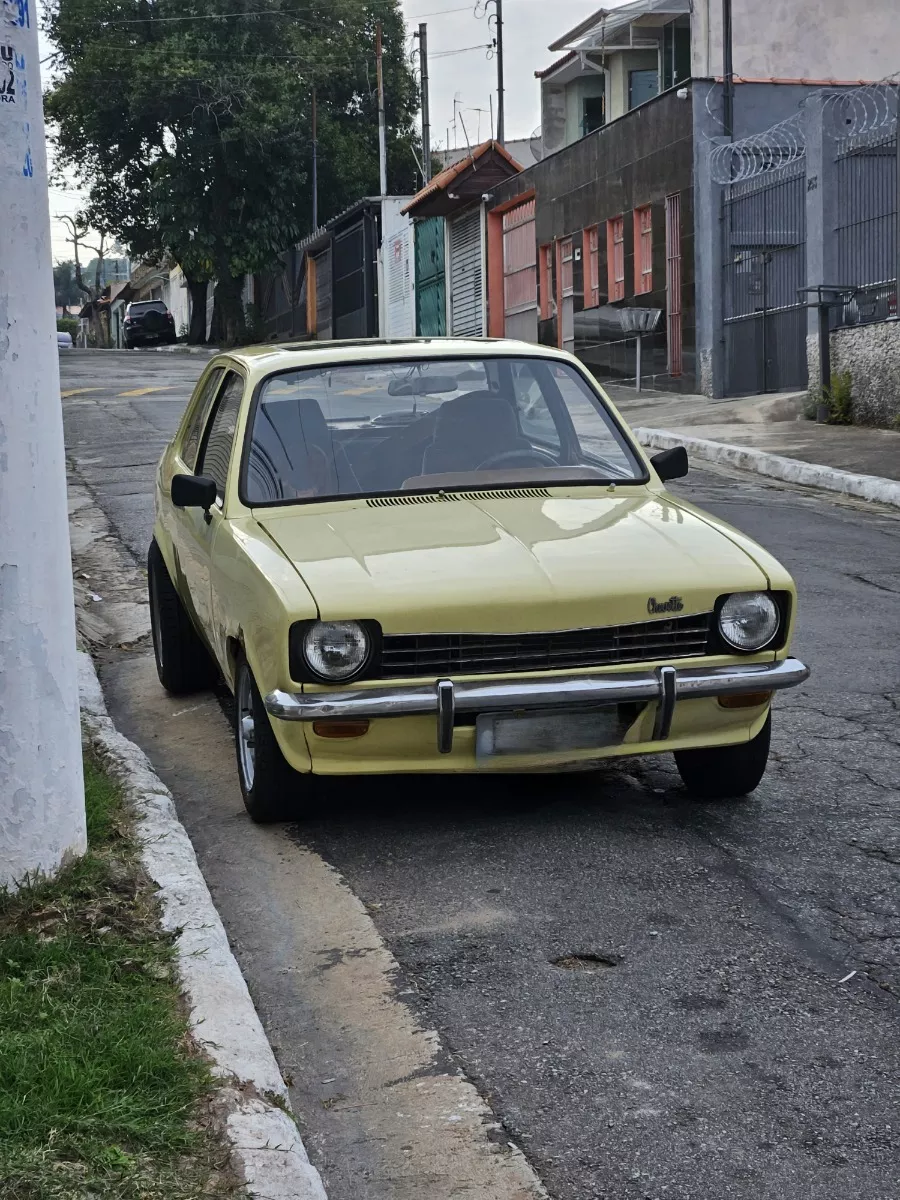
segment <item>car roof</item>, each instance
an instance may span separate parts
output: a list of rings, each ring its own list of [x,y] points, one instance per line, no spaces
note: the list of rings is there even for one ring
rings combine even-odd
[[[229,357],[243,363],[251,372],[261,373],[326,364],[383,361],[394,361],[401,359],[481,358],[490,356],[541,357],[570,361],[572,356],[553,348],[510,339],[470,338],[410,338],[406,339],[368,339],[291,342],[260,345],[224,352],[222,357]]]

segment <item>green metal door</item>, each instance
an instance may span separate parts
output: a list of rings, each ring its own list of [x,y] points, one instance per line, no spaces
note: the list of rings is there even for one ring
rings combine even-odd
[[[415,225],[416,328],[418,336],[445,336],[446,330],[444,217],[433,217],[417,221]]]

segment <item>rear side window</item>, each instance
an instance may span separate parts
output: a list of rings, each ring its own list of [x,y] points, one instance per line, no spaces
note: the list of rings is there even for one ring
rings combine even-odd
[[[207,377],[203,383],[187,423],[182,441],[181,458],[191,471],[195,469],[201,434],[212,402],[225,370],[217,367]]]
[[[207,432],[196,473],[215,479],[219,500],[224,498],[228,470],[244,386],[242,378],[234,372],[228,372]]]

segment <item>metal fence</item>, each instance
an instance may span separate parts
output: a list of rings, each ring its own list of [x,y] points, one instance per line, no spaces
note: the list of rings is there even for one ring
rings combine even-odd
[[[807,380],[806,329],[806,303],[800,291],[806,285],[806,162],[801,159],[756,178],[734,184],[723,193],[723,311],[726,353],[726,394],[733,395],[806,387]]]
[[[837,258],[836,282],[854,289],[836,313],[836,324],[845,326],[878,322],[897,315],[898,229],[898,141],[896,128],[891,135],[880,132],[842,139],[838,142],[834,163],[838,203],[838,220],[835,230]]]

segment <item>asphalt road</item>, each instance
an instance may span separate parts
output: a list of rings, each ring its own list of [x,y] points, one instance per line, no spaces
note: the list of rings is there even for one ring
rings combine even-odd
[[[417,1076],[460,1071],[474,1083],[556,1200],[844,1200],[896,1200],[900,1193],[900,887],[900,601],[900,518],[739,474],[693,470],[678,490],[760,540],[793,571],[802,595],[795,651],[815,669],[809,684],[778,701],[769,774],[753,798],[733,805],[688,802],[669,760],[625,762],[588,776],[349,785],[327,814],[300,828],[254,829],[241,812],[222,703],[211,697],[187,704],[162,697],[145,648],[111,656],[102,671],[117,723],[143,745],[170,786],[283,1067],[289,1074],[310,1149],[335,1200],[479,1195],[397,1169],[392,1155],[419,1153],[414,1115],[386,1090],[418,1072],[362,1088],[399,1010],[440,1035],[446,1056]],[[151,487],[155,463],[203,363],[162,354],[75,353],[62,361],[68,455],[127,546],[143,558],[152,521]],[[371,919],[399,966],[378,976],[379,1019],[361,1015],[370,945],[347,950],[345,931]],[[352,914],[323,920],[338,902]]]

